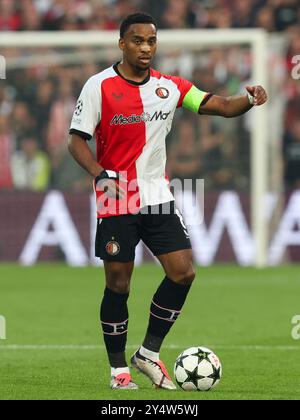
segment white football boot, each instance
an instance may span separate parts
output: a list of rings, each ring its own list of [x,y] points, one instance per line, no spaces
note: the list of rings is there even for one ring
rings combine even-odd
[[[133,390],[138,389],[138,387],[133,381],[132,383],[131,375],[127,373],[123,373],[111,378],[111,382],[110,386],[112,390]]]
[[[148,377],[152,382],[156,388],[159,388],[171,390],[175,390],[177,389],[175,385],[172,381],[170,376],[167,371],[165,366],[162,361],[154,361],[141,355],[138,350],[137,350],[131,359],[131,366]]]

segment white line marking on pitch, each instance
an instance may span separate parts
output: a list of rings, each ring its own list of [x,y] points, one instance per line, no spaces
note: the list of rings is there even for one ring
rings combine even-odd
[[[106,346],[102,345],[83,345],[53,344],[22,345],[20,344],[13,344],[9,345],[0,345],[0,351],[7,350],[90,350],[104,350]],[[242,350],[249,351],[253,350],[262,351],[276,350],[281,351],[297,350],[300,351],[300,346],[292,345],[273,345],[275,346],[267,345],[206,345],[204,346],[216,350]],[[162,348],[168,350],[180,350],[188,346],[171,345],[167,345]],[[133,350],[139,347],[139,345],[129,345],[126,349]]]

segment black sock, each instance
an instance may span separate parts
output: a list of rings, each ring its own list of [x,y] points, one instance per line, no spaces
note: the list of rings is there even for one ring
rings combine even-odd
[[[101,304],[100,315],[104,339],[111,367],[117,368],[127,366],[125,355],[125,350],[127,338],[128,318],[128,314],[127,301],[130,294],[120,294],[106,288],[104,292],[104,296]]]
[[[165,337],[178,317],[183,306],[191,286],[192,285],[180,285],[165,277],[165,278],[154,295],[150,310],[150,318],[146,336],[142,346],[154,352],[159,352],[160,348]]]

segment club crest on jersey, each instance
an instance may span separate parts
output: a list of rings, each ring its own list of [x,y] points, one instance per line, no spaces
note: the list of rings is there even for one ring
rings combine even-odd
[[[108,254],[113,256],[117,255],[120,251],[120,246],[118,242],[114,241],[111,241],[106,244],[106,250]]]
[[[166,88],[160,87],[156,89],[156,94],[159,98],[163,99],[167,99],[168,98],[170,93],[169,92]]]

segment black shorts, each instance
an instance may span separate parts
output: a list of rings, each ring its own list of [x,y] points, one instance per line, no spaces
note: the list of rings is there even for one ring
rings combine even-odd
[[[134,261],[135,257],[135,248],[141,239],[154,255],[157,256],[184,249],[191,249],[191,244],[187,229],[184,223],[182,216],[176,207],[174,201],[154,206],[148,206],[142,209],[136,214],[123,215],[104,218],[97,221],[97,228],[95,244],[95,255],[105,261],[128,262]]]

